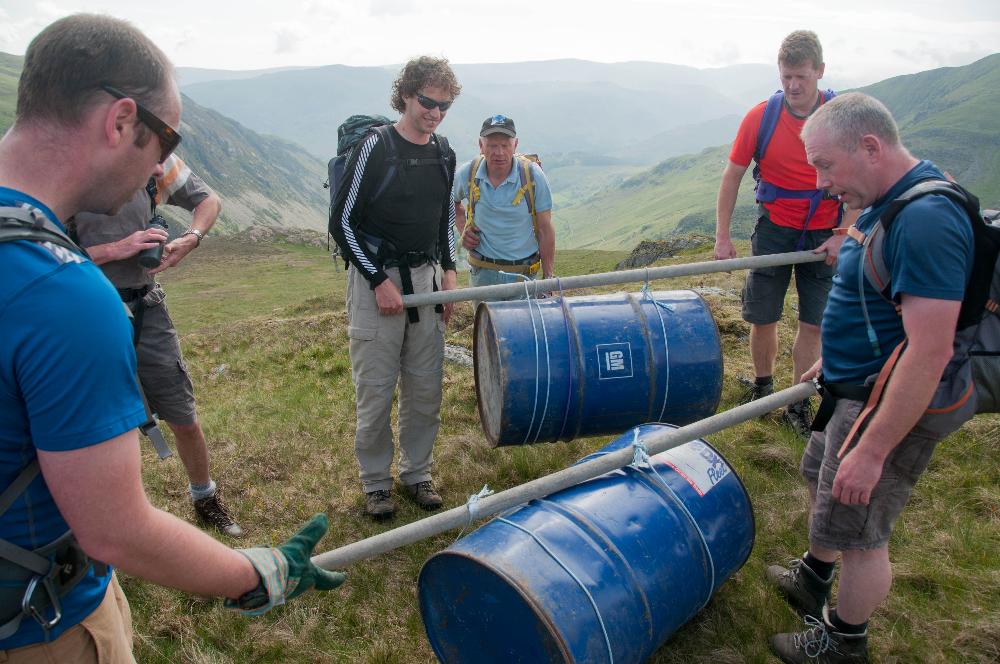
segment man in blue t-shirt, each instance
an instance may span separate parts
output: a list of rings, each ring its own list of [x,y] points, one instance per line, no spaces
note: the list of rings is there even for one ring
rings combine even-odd
[[[119,296],[100,270],[66,238],[62,221],[84,210],[114,215],[151,176],[163,176],[163,163],[180,142],[181,101],[170,62],[152,42],[128,23],[105,16],[79,14],[60,19],[41,32],[28,47],[20,80],[14,125],[0,140],[0,344],[0,583],[0,659],[7,662],[133,662],[129,608],[109,564],[150,581],[201,595],[227,597],[227,605],[255,616],[312,587],[329,590],[344,581],[341,574],[319,570],[309,562],[310,551],[326,529],[325,516],[317,515],[301,533],[280,548],[230,549],[194,527],[151,506],[144,492],[136,427],[146,419],[137,384],[132,329]]]
[[[813,432],[803,456],[801,471],[811,490],[809,550],[787,569],[777,565],[767,568],[768,577],[796,609],[817,619],[816,625],[800,633],[775,635],[772,647],[784,662],[868,662],[867,629],[869,617],[888,594],[892,578],[887,546],[893,526],[943,434],[929,428],[921,421],[952,354],[956,323],[973,262],[973,231],[967,215],[959,205],[943,195],[924,196],[904,207],[891,226],[884,244],[886,264],[890,267],[893,303],[884,300],[863,275],[864,248],[859,244],[872,229],[887,205],[919,181],[945,178],[932,163],[915,159],[899,141],[898,130],[888,110],[877,99],[851,92],[826,103],[805,123],[802,133],[808,159],[817,172],[817,185],[840,198],[846,207],[863,211],[840,249],[838,268],[822,320],[822,357],[803,379],[815,377],[821,368],[828,391],[836,397],[835,408],[823,431]],[[855,435],[851,432],[865,405],[867,386],[905,337],[907,344],[886,384],[880,405]],[[842,560],[836,608],[828,606],[837,556]]]
[[[540,270],[544,279],[554,276],[555,233],[552,223],[552,197],[546,177],[540,167],[530,159],[516,154],[518,142],[514,120],[503,115],[494,115],[483,122],[479,142],[481,155],[457,169],[453,191],[457,226],[462,236],[462,244],[468,250],[471,269],[470,286],[483,286],[515,282],[520,276],[535,280]],[[463,205],[462,200],[468,200],[468,209]]]

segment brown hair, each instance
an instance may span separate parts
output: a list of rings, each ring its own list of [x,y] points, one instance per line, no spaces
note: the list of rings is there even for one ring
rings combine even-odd
[[[807,30],[797,30],[788,35],[783,41],[778,51],[778,63],[794,67],[808,62],[812,63],[814,69],[819,69],[823,64],[823,58],[822,47],[818,37],[815,32]]]
[[[162,110],[166,101],[164,93],[173,74],[173,67],[164,53],[135,27],[124,21],[110,17],[91,14],[75,14],[52,23],[33,39],[27,50],[19,83],[16,113],[16,121],[55,120],[70,126],[78,124],[102,92],[99,85],[106,84],[118,88],[152,111]]]
[[[404,98],[415,94],[421,89],[427,86],[441,87],[449,91],[453,100],[461,93],[461,88],[447,59],[427,56],[421,56],[408,61],[394,81],[390,100],[392,108],[401,113],[405,110]]]

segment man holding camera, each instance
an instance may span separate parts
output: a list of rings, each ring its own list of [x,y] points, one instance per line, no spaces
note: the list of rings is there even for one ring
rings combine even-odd
[[[189,477],[189,490],[197,516],[205,523],[232,537],[241,537],[243,532],[224,506],[209,471],[209,460],[205,437],[197,417],[192,383],[187,373],[176,331],[164,302],[165,294],[153,275],[177,264],[197,246],[215,223],[221,208],[220,198],[174,154],[163,165],[163,176],[151,180],[115,215],[78,213],[70,226],[77,240],[116,288],[122,299],[132,311],[139,378],[150,410],[166,422],[174,434],[178,453]],[[169,242],[165,223],[155,212],[155,204],[162,201],[192,212],[192,223],[181,236]]]

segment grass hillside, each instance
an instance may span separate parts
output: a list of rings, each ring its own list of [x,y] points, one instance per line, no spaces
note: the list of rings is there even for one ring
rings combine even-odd
[[[4,53],[0,53],[0,136],[13,123],[16,103],[18,81],[22,65],[23,57],[11,55]]]
[[[930,159],[947,170],[980,197],[984,205],[995,208],[1000,204],[1000,89],[1000,52],[964,67],[945,68],[889,79],[861,89],[886,103],[901,126],[905,143],[917,156]]]
[[[860,89],[884,102],[896,117],[905,143],[917,157],[931,159],[980,197],[984,207],[1000,207],[1000,84],[1000,53],[963,67],[943,68],[888,80]],[[628,248],[642,239],[652,239],[696,230],[714,235],[715,205],[721,174],[728,158],[729,144],[696,154],[674,157],[619,183],[611,182],[591,190],[590,195],[556,208],[553,218],[557,226],[557,241],[561,247]],[[743,179],[733,230],[737,237],[748,237],[755,214],[753,207],[753,183],[748,173]]]
[[[675,157],[617,183],[606,185],[588,197],[553,211],[558,246],[566,247],[627,249],[644,239],[653,240],[694,231],[714,235],[715,216],[714,207],[720,176],[728,160],[729,146],[705,149],[701,154]],[[756,218],[752,178],[746,176],[742,184],[733,223],[733,232],[736,237],[747,237]]]
[[[323,250],[284,245],[251,245],[211,237],[185,263],[162,276],[194,383],[212,458],[213,473],[248,534],[242,545],[279,544],[315,511],[328,513],[332,527],[318,548],[325,551],[427,516],[405,498],[394,521],[377,525],[364,517],[353,450],[354,408],[345,326],[344,278]],[[891,598],[874,616],[871,627],[875,662],[994,663],[1000,658],[1000,492],[1000,417],[979,417],[941,445],[892,539],[895,579]],[[423,664],[434,661],[418,611],[416,577],[426,557],[450,545],[459,533],[450,532],[351,566],[345,586],[325,595],[310,593],[260,619],[244,619],[223,610],[218,602],[196,599],[130,578],[123,579],[136,621],[136,660],[156,664],[328,663],[367,664]],[[802,625],[763,579],[765,565],[799,555],[805,546],[807,494],[796,471],[803,444],[773,417],[748,422],[711,437],[746,485],[754,506],[756,541],[750,560],[701,611],[649,660],[653,664],[769,662],[768,635]],[[547,445],[488,449],[478,422],[471,369],[448,363],[445,368],[442,426],[435,449],[435,477],[449,507],[459,506],[485,483],[499,491],[563,468],[608,441],[607,437]],[[735,272],[656,283],[659,288],[711,287],[707,298],[720,330],[726,365],[722,409],[734,407],[741,392],[736,377],[750,372],[746,325],[739,318],[738,291],[744,275]],[[144,481],[153,504],[192,520],[183,470],[176,457],[161,463],[144,443]],[[610,270],[625,252],[560,251],[556,271],[564,275]],[[471,310],[460,304],[448,333],[448,342],[471,348]],[[794,302],[789,298],[780,348],[789,348]],[[709,259],[709,249],[701,248],[660,264]],[[780,358],[779,386],[788,386],[790,358],[785,351]]]

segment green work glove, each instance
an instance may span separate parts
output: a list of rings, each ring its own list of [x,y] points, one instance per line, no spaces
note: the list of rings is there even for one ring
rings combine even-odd
[[[323,591],[335,589],[347,579],[345,573],[328,571],[315,566],[310,560],[313,549],[329,527],[326,514],[320,513],[313,516],[306,525],[287,541],[277,548],[260,547],[236,550],[249,560],[262,579],[258,587],[235,600],[226,599],[225,606],[249,616],[260,615],[312,588]]]

